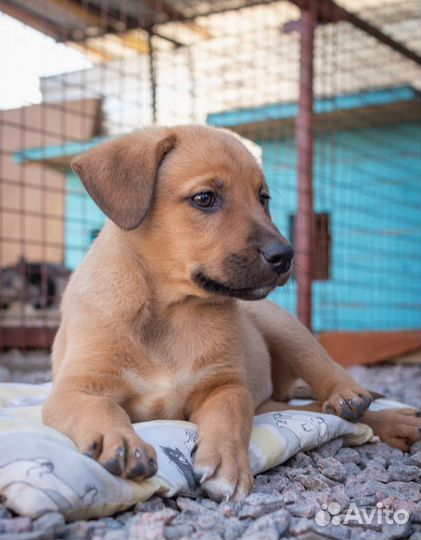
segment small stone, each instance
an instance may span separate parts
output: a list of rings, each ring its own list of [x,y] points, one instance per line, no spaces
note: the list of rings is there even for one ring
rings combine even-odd
[[[419,451],[421,451],[421,440],[418,441],[414,443],[413,444],[410,449],[410,453],[413,454]]]
[[[337,438],[325,443],[321,446],[311,452],[310,455],[314,455],[316,452],[316,455],[326,458],[335,456],[339,449],[343,447],[343,441],[341,438]]]
[[[394,495],[400,498],[410,501],[416,502],[421,499],[421,493],[419,483],[413,482],[400,482],[396,481],[394,482],[389,482],[384,488],[388,495]]]
[[[36,519],[33,523],[33,529],[36,530],[50,531],[54,532],[57,530],[62,528],[65,524],[65,520],[63,515],[57,512],[49,512]]]
[[[297,517],[313,518],[316,513],[320,507],[314,500],[310,499],[308,500],[300,501],[294,504],[288,506],[288,510],[292,516]]]
[[[283,500],[282,496],[278,494],[271,494],[253,493],[247,497],[243,506],[237,515],[241,519],[249,518],[256,519],[266,514],[271,513],[277,510],[282,506]]]
[[[336,457],[342,464],[349,463],[353,463],[357,464],[361,462],[361,458],[359,454],[355,449],[347,447],[344,447],[339,449],[336,455]]]
[[[321,474],[327,478],[334,481],[339,482],[343,482],[347,476],[347,472],[345,468],[340,461],[334,458],[321,458],[318,463]]]
[[[421,467],[421,451],[418,451],[410,455],[410,459],[411,463],[418,467]]]
[[[257,531],[253,532],[250,536],[246,531],[241,538],[241,539],[248,540],[278,540],[279,536],[279,535],[275,527],[271,527],[267,528],[263,531]]]
[[[313,530],[330,539],[341,540],[345,540],[350,538],[351,534],[350,528],[340,524],[339,525],[329,524],[326,526],[319,526],[315,525]],[[370,537],[366,540],[376,540]]]
[[[168,508],[164,508],[163,510],[139,513],[134,516],[130,522],[130,528],[134,525],[147,525],[155,523],[160,523],[167,524],[171,522],[173,518],[177,515],[177,512],[173,510]]]
[[[193,526],[189,524],[183,525],[169,525],[164,528],[164,535],[167,540],[177,540],[183,538],[190,538],[194,530]]]
[[[312,531],[315,524],[314,520],[306,518],[296,518],[292,517],[290,522],[289,533],[294,536],[301,536],[308,531]]]
[[[0,534],[0,539],[3,540],[56,540],[56,537],[53,532],[39,531],[30,531],[26,532],[5,534]]]
[[[287,489],[291,486],[291,482],[287,476],[281,476],[273,478],[272,479],[270,483],[272,493],[275,489],[276,492],[282,493],[285,489]]]
[[[357,475],[358,479],[364,482],[375,481],[385,483],[390,481],[390,473],[382,467],[367,467]]]
[[[387,462],[385,458],[381,456],[378,456],[374,455],[373,457],[373,461],[369,462],[368,464],[369,468],[370,466],[377,467],[377,463],[378,465],[379,463],[382,469],[386,467],[387,466]]]
[[[119,529],[123,528],[123,526],[121,522],[112,517],[106,517],[101,519],[101,521],[106,525],[107,529]]]
[[[228,518],[233,517],[238,513],[240,512],[243,506],[242,504],[226,502],[223,502],[219,504],[218,510],[223,516]]]
[[[418,466],[400,465],[390,465],[388,470],[391,480],[406,482],[419,481],[421,477],[421,470]]]
[[[421,504],[411,501],[403,500],[396,496],[390,496],[378,502],[385,508],[390,508],[396,511],[405,510],[411,517],[411,522],[421,521]]]
[[[203,531],[213,530],[219,534],[223,532],[226,523],[226,519],[222,512],[206,508],[197,501],[182,497],[177,498],[177,506],[182,510],[182,514],[179,514],[172,525],[179,524],[184,524],[186,520],[192,524],[194,528]]]
[[[365,529],[358,527],[352,527],[350,530],[350,540],[385,540],[382,532],[371,530],[373,529]]]
[[[219,534],[215,532],[205,531],[197,531],[188,538],[188,540],[222,540],[222,536]],[[143,538],[142,536],[142,540],[144,540]]]
[[[12,518],[12,514],[5,506],[1,505],[0,506],[0,519],[8,519]]]
[[[305,468],[313,464],[313,461],[309,455],[305,453],[300,451],[287,462],[294,468]]]
[[[408,522],[403,524],[396,523],[388,524],[383,525],[382,533],[383,533],[385,539],[392,540],[398,540],[403,539],[408,537],[411,531],[411,525],[409,519]]]
[[[273,538],[276,540],[284,535],[288,530],[291,518],[289,512],[284,508],[273,513],[264,515],[253,522],[248,526],[241,538],[246,539],[254,540],[262,533],[270,540]]]
[[[10,382],[12,378],[12,376],[10,371],[8,368],[1,366],[0,367],[0,382]]]
[[[361,481],[357,479],[353,479],[346,487],[346,491],[351,498],[355,498],[367,496],[374,495],[378,492],[382,494],[385,490],[384,485],[377,481],[370,481],[361,483]]]
[[[293,489],[291,489],[283,492],[282,497],[283,503],[287,505],[295,503],[299,501],[300,497],[299,493]]]
[[[134,511],[135,513],[144,512],[154,512],[164,510],[166,507],[164,503],[162,498],[155,496],[148,500],[140,502],[135,506]]]
[[[210,513],[202,513],[204,514],[198,516],[197,521],[197,528],[201,530],[215,530],[216,528],[217,522],[217,518],[213,515]]]
[[[403,453],[401,450],[394,448],[383,442],[377,442],[379,443],[365,445],[364,448],[366,454],[370,459],[372,456],[383,457],[387,463],[394,457],[402,460]]]
[[[178,508],[183,512],[189,511],[193,513],[193,514],[202,512],[204,510],[202,506],[196,501],[195,500],[184,497],[177,497],[176,501],[177,505]]]
[[[99,531],[92,536],[91,540],[128,540],[128,536],[129,532],[127,529],[121,527],[117,529],[116,528],[108,529],[108,528],[104,531]]]
[[[303,485],[307,489],[315,491],[319,491],[328,490],[330,486],[328,482],[323,477],[323,476],[318,473],[314,475],[312,474],[309,475],[301,474],[296,477],[295,480]]]
[[[63,531],[62,537],[66,540],[90,540],[94,536],[101,532],[99,531],[104,532],[106,528],[106,524],[100,520],[95,521],[78,521],[64,526]]]
[[[165,538],[164,531],[164,522],[158,521],[147,524],[137,523],[137,522],[132,524],[129,529],[129,538],[133,538],[145,540],[162,540]]]
[[[123,526],[134,517],[134,513],[132,512],[124,512],[115,516],[115,520],[122,524]]]
[[[207,498],[198,498],[197,501],[198,502],[205,508],[212,510],[218,510],[220,505],[216,502],[211,499]],[[225,504],[230,504],[232,505],[234,503],[227,503]]]
[[[32,523],[30,518],[26,517],[16,517],[11,519],[0,519],[0,534],[8,534],[28,532],[32,530]]]
[[[358,475],[361,471],[357,464],[353,463],[354,462],[350,462],[348,463],[344,463],[343,465],[346,472],[347,478],[353,478],[353,477]]]
[[[229,520],[226,525],[223,532],[223,536],[225,540],[236,540],[241,537],[244,531],[247,527],[247,522],[241,522],[238,520]]]
[[[329,496],[327,503],[334,502],[339,504],[341,511],[347,508],[350,503],[350,499],[346,491],[344,485],[339,484],[332,487],[330,491]]]

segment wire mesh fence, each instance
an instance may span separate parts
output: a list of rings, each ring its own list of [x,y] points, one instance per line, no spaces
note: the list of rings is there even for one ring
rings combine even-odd
[[[305,320],[315,332],[418,329],[421,325],[421,196],[420,183],[421,125],[419,38],[421,12],[418,2],[395,0],[317,2],[303,33],[303,2],[227,0],[212,2],[193,0],[132,2],[47,0],[30,5],[22,1],[0,3],[0,22],[6,47],[15,31],[20,33],[23,49],[18,68],[5,84],[21,99],[19,108],[0,104],[0,269],[0,347],[48,347],[59,322],[59,301],[67,279],[83,258],[105,220],[69,166],[74,156],[106,139],[150,124],[207,123],[239,132],[261,163],[272,191],[271,214],[280,231],[293,242],[297,253],[296,279],[272,294],[272,299],[296,314],[305,286],[311,302],[304,303]],[[27,98],[25,76],[36,60],[42,67],[44,51],[46,64],[55,64],[54,73],[41,78],[37,95]],[[358,22],[373,25],[388,39],[381,40]],[[32,44],[41,38],[38,30],[49,36],[31,52]],[[341,17],[338,9],[346,8],[355,19]],[[386,41],[395,38],[409,55]],[[83,68],[75,70],[69,49]]]

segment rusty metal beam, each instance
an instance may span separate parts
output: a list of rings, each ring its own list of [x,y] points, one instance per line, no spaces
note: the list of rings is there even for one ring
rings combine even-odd
[[[86,11],[92,16],[98,17],[98,25],[102,30],[94,37],[99,37],[107,33],[120,33],[138,29],[149,30],[154,24],[154,15],[138,17],[120,11],[109,7],[105,10],[101,10],[97,5],[85,0],[66,0],[70,3]],[[175,46],[180,48],[183,44],[160,33],[155,31],[154,35],[171,43]],[[74,36],[70,36],[70,39],[76,41],[84,40],[87,36],[75,34]],[[181,17],[181,14],[172,10],[171,13],[177,14],[177,18]],[[105,12],[106,17],[103,16]]]
[[[41,15],[27,6],[24,7],[20,5],[18,7],[13,0],[0,0],[0,11],[45,34],[53,38],[58,41],[62,40],[66,31],[63,27],[49,20],[44,16]]]
[[[318,11],[317,16],[319,22],[335,22],[346,21],[408,59],[421,66],[421,58],[415,51],[408,49],[405,45],[389,36],[360,17],[339,6],[332,0],[287,0],[302,10],[307,8],[312,4],[317,4]],[[63,40],[63,34],[71,33],[71,29],[64,28],[42,17],[28,8],[17,7],[12,0],[0,0],[0,10],[59,40]],[[156,14],[146,15],[138,18],[128,14],[123,15],[123,23],[120,11],[109,7],[105,10],[107,22],[101,33],[123,31],[120,27],[124,25],[124,30],[139,28],[144,29],[149,29],[159,23],[156,19]],[[199,15],[185,16],[169,2],[150,0],[142,0],[150,9],[159,6],[164,14],[171,20],[182,22],[194,22]],[[88,0],[66,0],[66,3],[70,3],[88,11],[92,15],[101,15],[105,13],[98,6]],[[263,5],[268,5],[278,0],[246,0],[240,9]],[[210,10],[206,15],[218,14],[234,10],[231,7]],[[87,36],[80,36],[76,30],[75,36],[69,38],[75,41],[83,40]],[[174,43],[177,47],[183,44]],[[163,39],[167,39],[164,35],[160,35]]]
[[[151,91],[152,117],[153,123],[157,122],[157,100],[156,91],[157,85],[156,74],[157,76],[156,69],[155,56],[153,44],[153,34],[151,30],[148,34],[148,40],[149,72],[149,79]]]
[[[312,326],[312,283],[313,271],[312,267],[314,243],[313,180],[313,83],[314,61],[314,46],[315,28],[317,24],[317,13],[313,2],[309,8],[302,10],[299,29],[300,33],[300,62],[299,85],[299,110],[296,123],[297,171],[297,213],[295,221],[295,254],[297,269],[297,314],[302,323],[311,330]]]
[[[139,27],[139,22],[137,18],[126,15],[122,21],[122,13],[108,6],[104,10],[88,0],[68,0],[68,2],[97,18],[99,31],[96,36],[88,36],[82,31],[81,35],[79,29],[75,30],[75,35],[70,34],[69,39],[77,41],[82,41],[89,37],[98,37],[107,33],[113,33],[125,31]]]
[[[317,11],[317,21],[321,23],[325,23],[348,22],[365,33],[373,37],[379,42],[385,45],[410,60],[421,66],[421,57],[415,51],[408,49],[405,45],[389,36],[379,29],[358,16],[350,12],[344,8],[338,5],[332,0],[288,0],[302,10],[307,10],[314,6]]]
[[[12,348],[27,349],[50,349],[57,331],[57,328],[33,327],[16,327],[6,327],[0,328],[0,351]]]

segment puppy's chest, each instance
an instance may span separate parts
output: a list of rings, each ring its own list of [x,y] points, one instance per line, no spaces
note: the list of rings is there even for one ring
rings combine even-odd
[[[218,313],[189,309],[178,309],[175,317],[152,323],[144,333],[140,345],[139,356],[135,355],[132,369],[125,369],[124,378],[130,390],[131,399],[124,405],[133,420],[166,419],[184,419],[186,402],[193,391],[202,383],[211,383],[221,371],[221,359],[225,358],[233,341],[232,336],[232,329],[225,319]]]
[[[124,405],[133,421],[141,421],[157,419],[185,419],[185,405],[189,395],[198,383],[205,377],[211,375],[205,370],[193,373],[191,369],[184,368],[178,369],[168,369],[158,368],[145,375],[134,369],[125,369],[123,376],[130,390],[130,397]]]

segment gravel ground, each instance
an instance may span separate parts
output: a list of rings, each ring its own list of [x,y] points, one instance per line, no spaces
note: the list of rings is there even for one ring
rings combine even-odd
[[[78,540],[174,540],[183,539],[220,540],[276,540],[280,538],[374,540],[400,539],[421,540],[421,443],[414,444],[409,455],[380,442],[353,448],[343,447],[340,438],[308,453],[299,453],[286,463],[256,478],[252,493],[243,504],[215,503],[208,499],[191,500],[181,497],[166,500],[156,497],[112,518],[65,524],[61,514],[49,513],[34,521],[24,517],[15,517],[0,503],[0,540],[50,540],[55,539]],[[354,376],[368,388],[417,407],[421,407],[421,365],[383,365],[369,368],[359,366],[351,370]],[[49,378],[48,364],[41,355],[17,364],[18,352],[0,357],[0,380],[42,382]],[[371,524],[362,525],[357,521],[364,520],[363,509],[368,516],[372,510],[376,512]],[[348,523],[343,524],[347,509],[354,508],[354,504],[358,506],[359,514],[354,510]],[[406,510],[410,519],[403,524]],[[390,519],[392,515],[398,518],[399,523]]]

